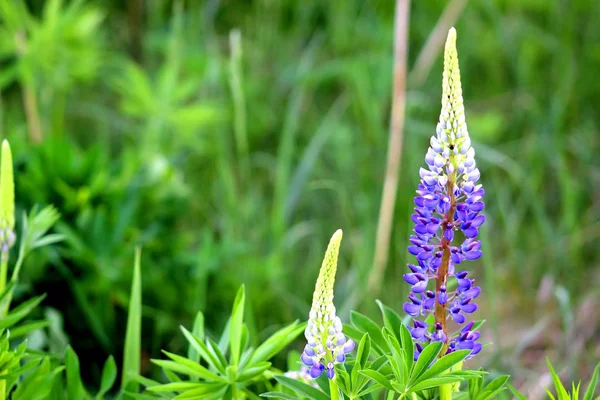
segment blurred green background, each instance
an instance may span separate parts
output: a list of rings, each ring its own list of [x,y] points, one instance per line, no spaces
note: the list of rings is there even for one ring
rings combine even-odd
[[[335,302],[343,317],[353,308],[376,316],[375,296],[400,311],[408,289],[402,278],[409,256],[406,250],[414,192],[430,136],[434,133],[440,106],[443,37],[424,47],[434,30],[456,26],[467,118],[486,192],[488,221],[483,232],[484,258],[470,265],[484,290],[479,316],[487,319],[483,335],[492,343],[475,362],[515,376],[513,383],[533,393],[545,378],[544,356],[561,365],[564,378],[590,376],[592,363],[600,358],[600,254],[596,246],[600,233],[600,79],[600,2],[593,0],[412,1],[410,16],[405,140],[389,261],[384,282],[376,295],[367,293],[366,283],[371,272],[386,159],[392,78],[394,1],[293,0],[119,1],[0,0],[0,125],[15,153],[17,200],[21,210],[52,203],[63,214],[57,230],[68,238],[60,245],[32,257],[24,270],[22,294],[49,293],[44,303],[55,323],[49,339],[69,341],[78,353],[89,379],[96,379],[107,354],[121,355],[135,245],[143,245],[143,351],[147,357],[158,356],[161,348],[181,350],[185,344],[177,326],[190,326],[196,310],[204,311],[209,325],[220,331],[239,283],[245,282],[252,314],[249,327],[263,338],[282,324],[307,315],[318,269],[328,238],[338,228],[345,229]],[[145,362],[145,373],[157,373]]]

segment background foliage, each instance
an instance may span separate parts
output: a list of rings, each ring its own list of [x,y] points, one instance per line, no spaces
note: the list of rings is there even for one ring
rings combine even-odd
[[[367,294],[365,283],[370,273],[385,161],[391,89],[393,1],[186,1],[1,1],[0,6],[0,57],[1,131],[11,142],[15,156],[19,210],[52,203],[63,214],[55,230],[67,238],[61,244],[33,254],[21,276],[20,294],[48,294],[43,304],[55,327],[51,336],[58,347],[70,343],[84,365],[83,380],[97,382],[109,353],[121,359],[135,245],[143,245],[143,371],[158,374],[148,361],[163,348],[181,352],[187,345],[178,327],[191,325],[197,310],[204,313],[207,330],[220,333],[239,283],[245,282],[249,308],[246,322],[257,342],[297,318],[305,319],[323,249],[331,232],[340,226],[346,232],[336,296],[342,317],[352,309],[376,311],[375,294]],[[534,395],[541,392],[536,378],[545,367],[544,354],[564,367],[562,377],[591,376],[593,361],[600,359],[598,313],[600,209],[599,116],[597,112],[600,62],[600,31],[594,18],[600,13],[598,1],[497,0],[488,2],[416,1],[411,5],[405,144],[388,273],[377,297],[399,310],[407,290],[402,282],[416,174],[438,117],[441,79],[440,49],[424,50],[425,43],[446,7],[454,10],[468,121],[487,194],[487,226],[482,233],[486,252],[475,273],[486,292],[484,335],[495,343],[482,352],[485,366],[518,376],[513,383]]]

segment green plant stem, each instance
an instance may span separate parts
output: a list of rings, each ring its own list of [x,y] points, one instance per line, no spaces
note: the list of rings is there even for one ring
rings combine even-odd
[[[329,381],[330,385],[330,394],[331,400],[340,400],[339,391],[337,384],[336,384],[334,379],[330,379]]]
[[[231,386],[232,390],[232,398],[233,400],[237,400],[240,399],[239,391],[237,387],[235,382],[233,382]]]
[[[442,400],[451,400],[452,398],[452,384],[447,384],[443,385],[440,385],[439,390],[439,399]]]
[[[2,260],[0,264],[0,292],[1,294],[6,286],[6,285],[8,269],[6,260]]]
[[[0,381],[0,400],[5,400],[6,398],[6,380],[4,379]],[[0,372],[1,375],[4,375],[8,372],[5,370]]]

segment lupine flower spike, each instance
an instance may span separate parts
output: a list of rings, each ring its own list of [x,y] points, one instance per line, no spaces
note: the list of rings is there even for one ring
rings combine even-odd
[[[8,143],[5,139],[2,144],[0,171],[0,236],[1,260],[5,263],[8,259],[8,253],[10,249],[14,244],[16,239],[14,231],[15,221],[15,212],[14,187],[13,168],[11,151]]]
[[[329,244],[320,270],[315,289],[307,327],[305,331],[305,336],[308,342],[301,356],[302,361],[309,369],[309,373],[312,378],[318,378],[325,369],[329,380],[335,377],[334,365],[345,361],[346,355],[354,349],[355,344],[351,339],[347,340],[342,331],[342,322],[336,315],[336,311],[333,301],[334,284],[340,245],[343,234],[341,230],[337,230],[332,237]]]
[[[411,218],[415,224],[408,251],[416,257],[416,263],[407,265],[412,270],[403,277],[413,288],[403,309],[414,318],[411,334],[417,340],[415,360],[423,349],[422,344],[434,341],[444,342],[447,354],[458,349],[471,349],[471,356],[481,351],[481,344],[477,343],[480,333],[471,331],[473,322],[466,325],[457,333],[449,335],[446,321],[450,319],[459,324],[466,323],[466,315],[477,311],[477,306],[474,301],[480,293],[480,289],[468,275],[468,271],[458,271],[457,266],[467,260],[475,260],[481,257],[481,243],[477,239],[479,227],[485,222],[482,185],[477,183],[481,175],[476,166],[474,155],[466,124],[456,44],[456,32],[453,27],[449,32],[445,46],[443,80],[442,107],[436,133],[430,140],[430,146],[425,158],[427,169],[420,168],[421,181],[416,192],[414,213]],[[429,314],[435,315],[435,324],[431,326],[418,318]],[[450,285],[451,279],[456,281],[456,286]]]

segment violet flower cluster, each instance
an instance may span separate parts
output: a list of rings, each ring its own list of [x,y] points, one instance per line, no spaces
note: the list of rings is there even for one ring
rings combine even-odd
[[[481,344],[477,343],[479,332],[472,331],[473,321],[466,325],[459,331],[452,335],[448,333],[447,321],[452,320],[458,324],[465,324],[468,315],[478,310],[475,300],[480,295],[480,287],[474,285],[474,280],[469,278],[467,271],[459,271],[458,266],[468,260],[476,260],[482,256],[481,242],[477,239],[479,228],[485,221],[482,185],[477,183],[480,177],[466,125],[456,45],[456,32],[453,27],[449,33],[445,47],[443,81],[442,108],[435,135],[430,139],[430,146],[425,158],[427,169],[421,168],[420,173],[421,180],[414,201],[416,206],[412,217],[414,228],[408,251],[416,257],[416,263],[407,265],[412,270],[403,277],[411,286],[411,292],[404,306],[405,312],[413,317],[412,335],[416,342],[415,360],[423,349],[422,344],[437,341],[445,343],[447,353],[460,349],[471,349],[471,356],[481,351]],[[429,314],[434,314],[435,322],[431,324],[424,322]]]
[[[342,322],[336,315],[336,311],[333,301],[333,293],[339,249],[343,234],[341,230],[337,230],[333,235],[328,246],[317,280],[305,335],[307,343],[301,357],[302,362],[308,367],[311,378],[318,378],[325,370],[329,379],[333,379],[335,376],[334,365],[345,361],[346,355],[354,349],[355,345],[354,341],[346,338],[342,331]]]

